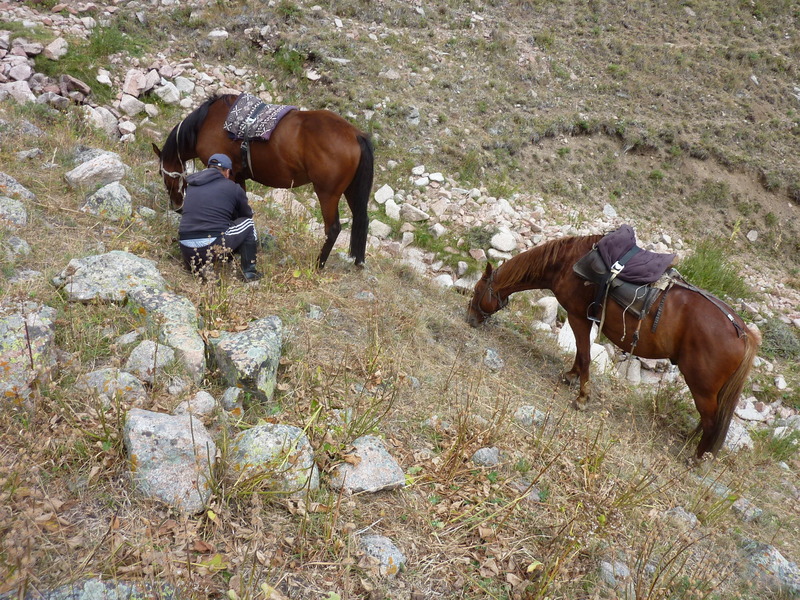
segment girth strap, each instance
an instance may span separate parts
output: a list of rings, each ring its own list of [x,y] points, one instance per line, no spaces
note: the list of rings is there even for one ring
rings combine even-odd
[[[251,160],[249,131],[251,126],[256,122],[258,114],[265,108],[266,104],[262,102],[256,105],[245,121],[245,126],[243,138],[241,145],[241,151],[242,163],[246,168],[245,178],[252,178],[253,174]]]
[[[590,306],[590,310],[596,311],[599,306],[603,313],[606,299],[611,282],[623,271],[626,263],[642,249],[634,245],[608,269],[610,270],[598,286],[597,292],[594,301]],[[602,322],[602,315],[598,317],[591,313],[588,317],[591,321]]]

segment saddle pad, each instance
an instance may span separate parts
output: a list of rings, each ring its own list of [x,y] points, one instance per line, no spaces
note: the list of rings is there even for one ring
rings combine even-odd
[[[672,268],[653,283],[647,284],[640,284],[621,281],[619,276],[610,283],[608,296],[615,300],[619,305],[639,319],[648,313],[653,303],[660,293],[667,288],[673,280]],[[599,285],[603,284],[608,270],[604,263],[598,248],[595,248],[574,264],[573,270],[578,276],[592,283]]]
[[[224,124],[224,129],[232,135],[234,139],[241,140],[248,139],[258,139],[269,140],[272,132],[282,117],[291,111],[296,110],[297,106],[266,104],[257,97],[246,93],[241,93],[231,108]]]
[[[675,254],[662,254],[646,250],[642,250],[630,258],[617,278],[633,283],[643,284],[656,282],[672,264],[676,256]],[[605,236],[597,243],[597,247],[607,267],[611,266],[636,244],[635,233],[629,225],[622,225],[621,227]]]

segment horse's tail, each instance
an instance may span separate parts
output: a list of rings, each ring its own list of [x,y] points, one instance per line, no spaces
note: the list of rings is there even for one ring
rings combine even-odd
[[[718,405],[714,430],[711,437],[709,451],[715,456],[725,441],[733,414],[739,398],[761,343],[761,336],[758,330],[748,327],[744,338],[745,346],[745,352],[741,362],[731,377],[727,380],[718,393],[717,398]]]
[[[368,204],[373,184],[374,170],[374,150],[371,141],[365,134],[359,133],[357,137],[361,150],[361,154],[355,176],[345,191],[345,195],[349,202],[353,216],[350,244],[350,255],[355,258],[355,265],[364,265],[368,230]]]

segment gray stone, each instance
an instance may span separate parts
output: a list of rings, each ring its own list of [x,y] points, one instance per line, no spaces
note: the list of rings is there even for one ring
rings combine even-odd
[[[231,449],[232,468],[235,473],[236,486],[243,486],[247,489],[261,489],[299,497],[304,495],[307,489],[316,490],[319,486],[319,471],[314,461],[313,450],[303,431],[297,427],[288,425],[266,423],[241,432],[233,441]]]
[[[502,228],[499,232],[493,235],[490,242],[492,247],[501,252],[509,253],[516,249],[516,241],[511,231],[506,228]]]
[[[387,184],[385,184],[375,192],[374,196],[375,202],[382,205],[386,203],[386,201],[394,197],[394,191],[392,187]]]
[[[132,215],[132,200],[130,195],[126,188],[118,182],[115,181],[102,187],[88,198],[82,209],[83,211],[115,221],[126,219]]]
[[[268,402],[272,399],[275,389],[278,363],[281,355],[283,336],[283,326],[279,317],[271,316],[251,323],[246,331],[235,333],[224,332],[218,337],[209,339],[213,349],[213,354],[227,385],[239,387],[251,393],[258,399]]]
[[[113,580],[93,579],[84,579],[57,587],[51,590],[40,588],[34,593],[29,592],[24,596],[26,600],[134,600],[141,598],[157,598],[161,600],[179,600],[179,596],[175,589],[167,583],[159,582],[153,583],[127,582],[114,577]],[[0,600],[10,600],[17,597],[16,591],[12,594],[0,594]]]
[[[235,387],[228,387],[224,392],[220,400],[220,403],[225,410],[237,416],[241,416],[243,411],[243,400],[244,392],[242,389]]]
[[[681,505],[670,509],[665,512],[665,516],[680,527],[684,529],[695,529],[700,525],[699,521],[695,514],[688,512]]]
[[[478,466],[487,467],[492,467],[497,466],[500,462],[500,450],[496,447],[486,448],[482,448],[476,451],[471,458],[472,462]]]
[[[524,427],[529,427],[534,425],[541,426],[545,423],[547,416],[544,412],[531,405],[523,405],[517,409],[514,415],[514,421]]]
[[[70,99],[51,91],[47,91],[39,95],[36,99],[36,103],[47,105],[59,110],[66,110],[71,104]]]
[[[141,287],[164,289],[167,284],[156,267],[155,262],[123,251],[112,251],[105,254],[88,256],[84,258],[71,260],[68,265],[52,282],[58,287],[63,287],[71,301],[81,301],[102,300],[116,302],[124,302],[132,290]]]
[[[743,545],[743,552],[748,563],[747,572],[769,590],[791,596],[800,596],[800,569],[797,564],[786,559],[779,550],[770,545],[753,540],[746,539]]]
[[[30,255],[31,251],[30,245],[23,239],[16,236],[10,236],[2,242],[8,261],[11,262],[17,257],[22,257]]]
[[[731,452],[735,453],[747,449],[754,449],[754,443],[746,428],[734,418],[731,420],[729,429],[722,447]]]
[[[2,377],[0,377],[0,401],[18,398],[26,399],[30,396],[32,383],[45,379],[50,369],[55,365],[55,309],[26,301],[20,306],[0,306],[0,365],[2,365]]]
[[[374,218],[369,224],[369,233],[381,239],[386,239],[390,237],[392,232],[392,227]]]
[[[172,413],[177,415],[192,414],[201,417],[207,417],[212,415],[218,406],[216,399],[208,391],[200,390],[191,398],[180,403]]]
[[[418,222],[430,219],[430,217],[427,213],[412,205],[404,202],[400,207],[399,212],[399,218],[408,222]]]
[[[75,383],[75,389],[101,398],[106,406],[116,397],[127,403],[133,403],[144,400],[146,396],[146,391],[143,382],[130,373],[113,367],[96,370],[80,376]]]
[[[0,225],[4,225],[8,227],[25,227],[27,224],[27,212],[22,202],[5,196],[0,196]]]
[[[162,344],[158,344],[150,340],[145,340],[135,347],[125,364],[125,370],[135,375],[144,382],[152,384],[163,375],[164,369],[175,361],[175,352],[173,348]]]
[[[600,566],[600,575],[603,581],[614,588],[623,584],[618,579],[628,579],[631,575],[629,567],[620,561],[601,561]]]
[[[177,87],[172,82],[167,82],[167,83],[154,89],[154,93],[166,104],[177,104],[181,98],[181,94]]]
[[[145,286],[140,286],[130,291],[128,297],[131,308],[145,314],[148,322],[159,329],[159,341],[175,349],[182,364],[195,382],[199,382],[206,373],[205,343],[199,333],[201,321],[196,308],[189,299],[162,289]]]
[[[31,103],[35,102],[36,98],[31,89],[27,81],[11,81],[13,82],[0,83],[0,101],[6,96],[13,98],[17,103],[22,104]]]
[[[216,446],[202,423],[190,415],[168,415],[137,409],[133,409],[127,413],[123,433],[124,444],[129,456],[132,480],[140,491],[147,496],[155,497],[187,513],[196,513],[203,510],[211,492],[210,483],[216,458]]]
[[[85,105],[81,107],[84,117],[90,125],[99,129],[106,133],[110,137],[114,139],[119,138],[118,123],[118,119],[107,107],[92,107]]]
[[[364,553],[377,561],[380,575],[389,578],[394,578],[405,566],[407,559],[390,538],[378,535],[370,535],[368,536],[361,536],[359,540],[359,546]]]
[[[69,44],[64,38],[60,37],[54,40],[44,47],[43,54],[45,57],[51,60],[58,60],[64,57],[67,53],[69,49]]]
[[[505,364],[503,360],[495,349],[489,348],[485,350],[483,362],[491,371],[496,372],[501,370],[504,368]]]
[[[130,169],[117,158],[110,154],[102,154],[82,164],[65,174],[65,178],[68,184],[72,188],[92,188],[98,186],[102,186],[122,179]]]
[[[338,465],[332,470],[330,482],[331,487],[338,490],[343,489],[348,493],[373,492],[396,489],[405,485],[405,477],[402,470],[395,460],[388,452],[380,439],[371,435],[366,435],[354,440],[350,454],[353,460]]]
[[[139,100],[135,97],[129,94],[123,94],[119,102],[119,110],[129,116],[135,116],[143,112],[145,108],[145,103]]]
[[[3,195],[12,198],[20,198],[24,200],[36,200],[36,195],[22,185],[14,178],[4,173],[0,172],[0,187],[3,191]],[[31,132],[31,135],[44,135],[44,132],[38,129],[39,133]]]

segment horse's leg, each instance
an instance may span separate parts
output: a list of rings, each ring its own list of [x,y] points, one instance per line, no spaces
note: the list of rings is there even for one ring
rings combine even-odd
[[[315,191],[319,200],[323,219],[326,238],[317,260],[317,267],[321,269],[324,267],[341,230],[338,207],[340,194],[334,195],[322,191],[315,186]]]
[[[681,370],[685,381],[693,397],[696,408],[700,415],[700,422],[695,434],[702,430],[702,435],[697,447],[696,459],[700,460],[706,452],[710,451],[716,427],[718,406],[717,396],[721,386],[716,383],[710,372],[700,373],[688,366]],[[684,365],[679,364],[679,368]]]
[[[579,382],[579,393],[573,405],[578,409],[585,409],[591,396],[588,391],[589,371],[591,358],[590,349],[590,335],[592,323],[586,318],[568,313],[568,321],[575,337],[576,347],[576,354],[572,368],[562,375],[563,380],[572,385],[577,378]]]

